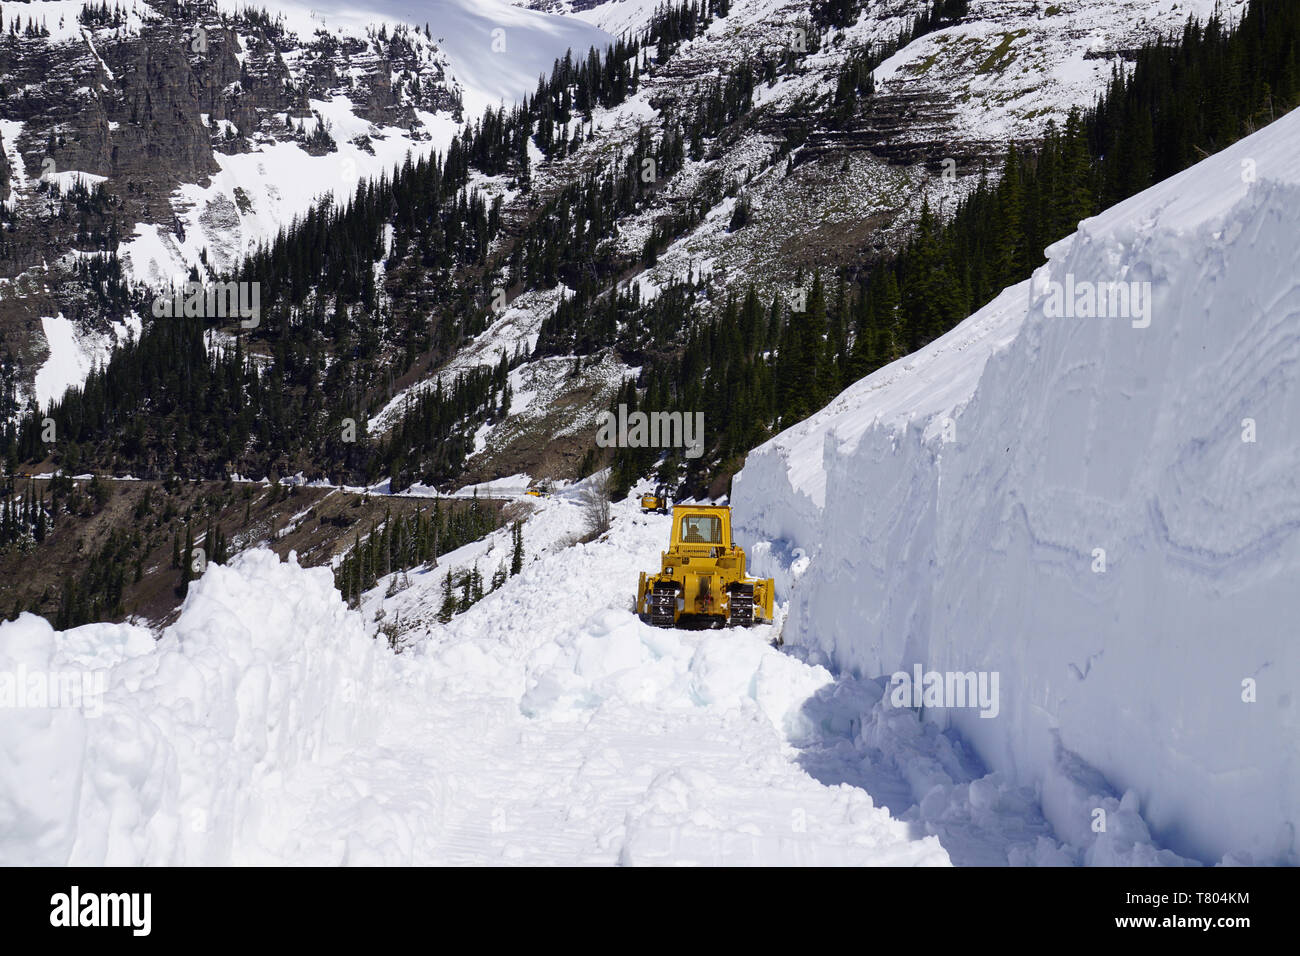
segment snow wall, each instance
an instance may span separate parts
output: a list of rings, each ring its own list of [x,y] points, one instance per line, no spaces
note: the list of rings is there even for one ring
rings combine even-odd
[[[1205,862],[1297,863],[1300,736],[1300,111],[1080,226],[1078,233],[1048,249],[1049,263],[938,341],[852,385],[823,411],[755,450],[734,485],[735,523],[759,573],[775,575],[790,604],[784,641],[853,676],[889,678],[895,671],[998,672],[1000,710],[990,718],[971,708],[928,708],[925,717],[958,729],[988,765],[1040,790],[1045,813],[1063,840],[1087,846],[1098,795],[1124,793],[1165,847]],[[1077,297],[1083,283],[1151,283],[1146,316],[1109,301],[1096,318]],[[1054,291],[1073,290],[1076,317],[1063,317]]]
[[[299,763],[319,760],[325,751],[369,740],[377,722],[384,649],[366,634],[359,616],[348,611],[327,568],[303,569],[265,549],[237,555],[230,567],[213,565],[190,587],[180,618],[156,644],[147,628],[97,623],[56,634],[45,619],[27,613],[5,626],[0,648],[0,674],[23,675],[29,702],[45,675],[98,676],[98,683],[83,685],[76,706],[65,706],[70,692],[54,683],[60,706],[5,707],[0,723],[0,860],[7,865],[219,865],[229,863],[235,845],[256,845],[261,826],[277,832],[284,822],[267,817],[258,789]]]

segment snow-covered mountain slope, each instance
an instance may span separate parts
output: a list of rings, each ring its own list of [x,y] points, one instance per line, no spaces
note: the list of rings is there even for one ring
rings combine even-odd
[[[463,108],[458,121],[452,114],[417,110],[411,128],[378,125],[360,115],[359,105],[343,95],[310,102],[311,109],[330,129],[338,148],[317,156],[291,140],[268,138],[250,153],[213,154],[221,170],[206,183],[182,185],[174,200],[184,228],[178,236],[155,224],[141,223],[122,251],[134,277],[153,284],[165,283],[199,262],[201,253],[217,268],[227,268],[307,211],[312,203],[332,194],[339,202],[351,197],[359,182],[389,174],[409,156],[415,159],[445,150],[463,122],[479,120],[486,109],[515,101],[535,91],[540,77],[570,50],[583,54],[593,46],[602,50],[613,37],[582,22],[513,7],[499,0],[376,0],[359,5],[341,2],[277,4],[275,12],[293,35],[306,41],[322,30],[341,38],[362,38],[379,26],[429,27],[433,50]],[[223,4],[233,12],[248,6],[240,1]],[[297,58],[286,58],[292,75]]]
[[[138,0],[87,21],[78,0],[4,1],[0,5],[5,24],[44,25],[49,35],[12,33],[0,55],[0,74],[10,94],[0,93],[0,200],[12,214],[15,241],[0,264],[0,276],[29,278],[43,294],[24,301],[0,283],[0,338],[8,333],[31,371],[22,391],[43,403],[76,383],[139,323],[103,320],[61,292],[84,239],[58,224],[69,219],[61,193],[77,182],[105,187],[113,235],[102,247],[118,252],[129,278],[162,288],[191,272],[226,271],[324,199],[350,199],[360,182],[388,175],[406,160],[445,150],[463,124],[531,92],[565,52],[604,48],[613,38],[589,24],[487,0],[439,0],[423,3],[281,4],[264,16],[244,2],[219,2],[214,9],[191,11]],[[72,321],[76,340],[70,350],[47,326],[63,322]],[[31,381],[43,364],[48,366],[40,389]]]
[[[615,35],[634,35],[645,28],[662,5],[661,0],[514,0],[518,5],[548,12],[570,16],[593,24]]]
[[[952,139],[1000,141],[1036,139],[1049,118],[1060,124],[1072,106],[1088,107],[1109,82],[1117,57],[1159,36],[1178,33],[1191,16],[1204,21],[1217,10],[1232,23],[1246,10],[1246,0],[1055,0],[1045,3],[1034,0],[971,0],[965,22],[928,34],[897,53],[876,70],[876,80],[885,93],[940,95],[951,112]]]
[[[668,518],[640,513],[633,499],[614,504],[612,531],[592,543],[575,543],[584,527],[583,487],[530,503],[524,570],[445,625],[436,622],[444,575],[476,565],[487,575],[510,553],[507,530],[443,556],[437,567],[382,578],[356,612],[346,609],[326,569],[304,569],[256,549],[209,570],[192,586],[180,618],[160,639],[132,625],[91,625],[58,634],[31,614],[0,626],[0,672],[56,691],[47,701],[28,696],[0,711],[0,862],[45,864],[454,863],[961,865],[965,864],[1180,863],[1178,856],[1155,847],[1134,808],[1111,799],[1112,830],[1070,844],[1055,837],[1032,790],[985,768],[961,741],[884,702],[878,683],[841,677],[772,648],[773,626],[744,631],[667,631],[642,624],[629,610],[638,570],[653,566],[668,535]],[[398,655],[382,639],[390,625],[400,634]]]
[[[875,73],[882,95],[907,97],[914,112],[911,121],[934,121],[933,131],[943,140],[1007,141],[1012,138],[1038,139],[1048,118],[1062,122],[1071,106],[1088,106],[1109,80],[1116,58],[1158,36],[1180,31],[1190,16],[1204,20],[1217,9],[1230,22],[1245,10],[1246,0],[971,0],[964,21],[923,36],[884,62]],[[807,0],[731,0],[727,17],[718,21],[694,47],[699,62],[725,62],[719,54],[749,53],[808,42],[812,24]],[[820,70],[838,65],[852,46],[885,43],[931,5],[921,0],[873,0],[859,4],[857,21],[842,29],[830,29],[822,46],[807,59],[808,71],[801,80],[786,85],[781,95],[792,101],[825,80]],[[528,6],[585,21],[615,35],[638,33],[648,25],[660,3],[653,0],[516,0]]]
[[[917,39],[879,68],[879,105],[844,129],[809,128],[787,175],[788,138],[819,115],[853,49],[890,40],[926,5],[918,0],[884,0],[863,5],[856,22],[810,45],[808,4],[799,0],[734,0],[727,14],[642,77],[640,90],[614,110],[597,109],[586,140],[564,157],[534,164],[535,189],[526,195],[502,177],[475,182],[492,196],[504,195],[506,222],[528,221],[535,203],[614,154],[631,149],[643,124],[659,132],[673,112],[696,110],[702,87],[742,60],[781,56],[798,44],[797,68],[756,89],[754,114],[661,186],[655,202],[619,224],[608,251],[639,256],[648,236],[675,210],[707,203],[709,216],[667,248],[639,280],[647,294],[692,272],[741,288],[754,281],[765,294],[789,288],[801,272],[833,269],[904,236],[926,197],[934,208],[951,208],[980,166],[1012,137],[1038,137],[1047,123],[1097,96],[1123,52],[1214,8],[1216,0],[1066,0],[1045,7],[1027,0],[973,0],[966,21]],[[229,70],[213,80],[206,58],[190,53],[174,68],[175,108],[192,112],[191,147],[204,167],[158,186],[149,213],[123,212],[119,250],[130,277],[163,286],[192,269],[225,271],[328,193],[341,198],[404,161],[445,147],[462,122],[475,121],[485,107],[529,93],[556,57],[644,29],[658,5],[647,0],[509,3],[504,0],[329,0],[324,5],[295,0],[272,11],[287,33],[264,43],[261,24],[235,23],[241,49],[225,57]],[[129,149],[134,122],[117,87],[140,51],[114,56],[122,37],[156,30],[160,14],[142,0],[133,3],[124,26],[82,26],[73,0],[4,4],[10,14],[46,21],[52,37],[13,42],[41,53],[51,43],[73,51],[87,74],[63,91],[70,108],[84,112],[69,160],[78,172],[110,175],[105,187],[120,196],[127,183],[107,157]],[[24,349],[24,377],[49,364],[45,382],[56,391],[81,379],[80,369],[102,359],[133,324],[100,322],[61,301],[31,301],[5,320]],[[10,201],[33,200],[38,177],[19,173],[40,168],[48,135],[61,120],[25,110],[0,117],[4,151],[15,172]],[[519,458],[539,435],[524,419],[485,438],[482,473],[534,468]],[[535,336],[555,300],[536,288],[515,309],[506,343],[485,335],[472,348],[486,356]],[[551,430],[586,430],[563,396],[528,410]],[[62,312],[77,325],[75,349],[38,331]],[[402,36],[411,49],[395,60],[374,25],[414,27]],[[747,229],[729,229],[736,193],[742,191],[755,212]],[[182,51],[182,21],[149,47]],[[956,158],[960,180],[952,184],[933,174],[944,157]],[[378,397],[393,409],[433,381],[430,375],[410,391]],[[198,77],[216,105],[182,97]],[[420,76],[424,96],[437,89],[434,103],[411,98],[410,74]],[[334,147],[312,149],[306,138],[327,127]],[[281,102],[286,84],[309,91],[302,101]],[[213,17],[210,39],[215,50],[227,45]],[[241,0],[220,0],[227,14],[247,7]],[[606,397],[604,376],[583,386]],[[242,138],[235,149],[223,141],[233,127]],[[1227,0],[1222,9],[1232,16],[1245,0]],[[50,390],[27,387],[27,395],[48,399]],[[168,157],[178,150],[154,143],[150,149]],[[31,278],[50,283],[43,264]]]
[[[689,275],[707,276],[716,287],[742,291],[752,282],[762,298],[791,293],[802,276],[820,268],[825,274],[901,242],[926,203],[944,215],[973,187],[984,162],[995,168],[1009,140],[1037,140],[1050,120],[1063,125],[1071,109],[1091,106],[1127,54],[1155,37],[1178,32],[1191,16],[1205,18],[1218,7],[1229,20],[1241,14],[1246,0],[1069,0],[1045,5],[1027,0],[974,0],[964,21],[926,35],[905,46],[876,70],[878,90],[873,105],[845,125],[822,126],[818,120],[852,51],[893,41],[927,5],[919,0],[885,0],[862,4],[854,24],[827,29],[816,45],[807,3],[800,0],[732,0],[727,14],[678,50],[664,67],[643,75],[640,90],[615,110],[597,110],[592,123],[597,134],[560,162],[540,164],[533,174],[542,192],[552,191],[585,165],[615,149],[631,150],[642,123],[658,129],[673,109],[691,111],[694,87],[745,57],[760,59],[805,46],[796,69],[756,88],[753,114],[662,186],[656,203],[622,221],[610,248],[634,256],[672,210],[707,202],[709,214],[626,281],[647,296]],[[588,21],[613,34],[638,33],[659,6],[647,0],[531,0],[530,6]],[[507,469],[527,445],[500,428],[486,442]],[[511,320],[511,329],[538,329],[551,309],[522,303]],[[738,231],[730,226],[738,192],[752,209],[750,224]],[[947,159],[955,163],[955,181],[937,174]],[[810,127],[791,153],[787,138],[806,125]],[[490,334],[475,346],[488,356],[496,353]],[[496,464],[481,457],[473,464],[491,469]]]
[[[447,53],[451,74],[461,87],[468,118],[478,119],[486,108],[516,101],[536,91],[539,75],[549,75],[555,62],[571,50],[579,58],[593,47],[601,51],[614,40],[610,33],[582,21],[522,8],[501,0],[359,0],[313,0],[307,3],[292,1],[275,6],[290,25],[344,27],[363,32],[368,25],[381,22],[422,26],[427,23],[437,47]]]
[[[1001,707],[993,720],[967,708],[926,709],[926,718],[959,731],[988,765],[1037,790],[1058,837],[1070,843],[1095,825],[1093,794],[1123,793],[1163,844],[1190,857],[1294,864],[1300,805],[1295,687],[1300,661],[1294,630],[1300,562],[1300,261],[1300,116],[1298,111],[1193,168],[1081,224],[1078,233],[1049,249],[1049,263],[933,345],[853,385],[824,410],[753,452],[733,489],[738,525],[760,553],[759,569],[783,576],[793,597],[784,639],[842,673],[874,678],[913,669],[1001,674]],[[1109,302],[1109,283],[1135,283],[1150,307],[1124,313]],[[1099,288],[1101,309],[1087,310],[1084,292]],[[1056,318],[1066,289],[1075,308]]]

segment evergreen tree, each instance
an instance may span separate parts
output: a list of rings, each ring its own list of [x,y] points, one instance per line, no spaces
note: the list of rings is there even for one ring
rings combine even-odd
[[[193,578],[194,546],[192,527],[187,525],[186,532],[184,550],[181,556],[181,576],[178,591],[179,596],[183,598],[187,595],[190,582]]]
[[[509,572],[510,576],[518,575],[522,570],[524,558],[524,548],[522,526],[522,521],[516,520],[512,527],[512,547]]]
[[[445,624],[449,622],[458,609],[456,598],[453,589],[452,574],[449,569],[443,580],[442,591],[442,601],[437,618],[439,622]]]

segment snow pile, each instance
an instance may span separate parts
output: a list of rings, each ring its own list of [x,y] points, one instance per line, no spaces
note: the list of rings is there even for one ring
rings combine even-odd
[[[972,708],[926,706],[925,719],[955,728],[989,767],[1036,791],[1059,839],[1087,849],[1088,862],[1111,863],[1134,842],[1129,862],[1156,861],[1146,836],[1200,861],[1296,862],[1298,713],[1293,690],[1300,664],[1293,626],[1300,604],[1294,585],[1300,564],[1300,260],[1300,112],[1080,226],[1079,233],[1049,249],[1050,263],[928,348],[853,385],[823,411],[754,451],[734,487],[741,542],[755,544],[755,572],[776,574],[792,590],[784,639],[846,674],[877,679],[921,665],[939,673],[998,672],[1000,712],[988,719]],[[1111,307],[1108,282],[1149,296],[1147,312]],[[1054,317],[1062,290],[1072,290],[1073,317]],[[1084,289],[1103,290],[1100,309],[1088,310]]]
[[[94,699],[58,701],[64,706],[8,706],[0,714],[0,860],[12,864],[223,864],[237,861],[235,847],[257,844],[264,792],[298,764],[323,760],[334,748],[366,740],[374,721],[377,646],[334,590],[330,572],[282,563],[269,551],[253,551],[237,557],[230,567],[212,566],[192,588],[178,622],[156,644],[147,630],[127,625],[92,625],[56,634],[44,620],[28,614],[0,627],[0,675],[23,675],[31,685],[38,677],[91,674]]]
[[[909,711],[888,706],[879,683],[840,675],[770,645],[781,623],[725,632],[663,630],[646,626],[629,610],[638,571],[655,566],[669,531],[669,517],[640,514],[634,498],[614,504],[612,529],[585,544],[582,483],[544,499],[528,499],[523,570],[444,625],[436,622],[444,576],[477,565],[486,577],[510,552],[506,529],[441,557],[439,564],[382,578],[354,612],[345,609],[326,571],[279,563],[268,551],[247,552],[227,567],[211,566],[193,587],[178,621],[156,644],[148,631],[129,625],[93,625],[58,634],[30,614],[0,628],[0,704],[0,744],[0,861],[31,863],[406,864],[435,863],[965,865],[1183,862],[1155,846],[1131,796],[1115,799],[1105,788],[1056,794],[1056,801],[1095,798],[1110,816],[1106,836],[1074,831],[1064,841],[1043,816],[1037,793],[1004,772],[989,773],[967,743]],[[7,675],[68,675],[91,696],[77,700],[4,699]],[[400,621],[399,654],[372,632]]]

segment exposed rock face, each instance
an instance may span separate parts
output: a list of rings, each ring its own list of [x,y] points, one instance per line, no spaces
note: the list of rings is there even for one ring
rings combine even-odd
[[[555,13],[577,13],[592,9],[608,1],[606,0],[529,0],[523,5],[538,10]]]
[[[30,179],[73,170],[105,178],[111,213],[90,216],[91,246],[106,248],[108,231],[137,222],[171,223],[170,199],[178,184],[203,181],[218,169],[213,152],[241,152],[258,140],[302,137],[285,126],[285,118],[310,119],[309,100],[347,95],[359,116],[380,125],[409,128],[417,123],[415,110],[458,111],[459,97],[446,81],[443,63],[430,41],[411,33],[379,33],[367,39],[319,33],[309,38],[297,38],[260,14],[233,17],[210,12],[196,20],[191,10],[160,2],[151,8],[160,16],[147,20],[108,20],[102,23],[64,24],[49,36],[0,35],[0,119],[23,123],[17,142],[6,144],[21,153]],[[15,229],[0,261],[0,275],[13,275],[49,256],[54,244],[77,245],[76,229],[30,228],[26,220],[40,217],[21,200],[14,214]],[[11,176],[6,160],[0,181],[7,195]],[[314,147],[329,150],[325,136]]]
[[[180,236],[176,190],[185,184],[205,185],[220,168],[216,155],[247,152],[275,142],[296,141],[308,155],[323,155],[337,149],[326,123],[312,108],[312,102],[346,96],[357,116],[378,126],[415,130],[420,124],[416,110],[460,116],[460,94],[447,78],[445,58],[421,31],[380,28],[366,37],[318,33],[297,37],[260,10],[237,15],[157,0],[128,13],[85,6],[77,22],[32,20],[22,15],[0,28],[0,201],[0,280],[30,276],[51,287],[49,308],[71,315],[89,315],[66,276],[69,251],[110,252],[141,223],[153,223]],[[31,308],[17,301],[19,282],[0,287],[0,347],[30,360]],[[236,195],[208,201],[205,216],[234,221]],[[93,319],[100,328],[119,317],[110,311]]]

